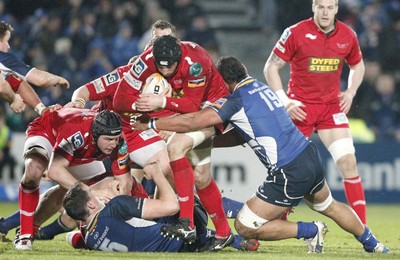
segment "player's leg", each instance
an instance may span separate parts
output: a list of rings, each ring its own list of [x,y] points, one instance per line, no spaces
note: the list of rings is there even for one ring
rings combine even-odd
[[[20,232],[19,236],[15,241],[15,248],[18,250],[32,250],[32,239],[37,228],[34,228],[34,214],[39,201],[39,194],[40,196],[39,187],[40,181],[43,174],[47,167],[52,149],[52,145],[46,138],[39,136],[31,137],[26,140],[24,150],[24,156],[25,170],[20,183],[18,202],[19,200],[20,216]]]
[[[306,204],[312,209],[330,218],[336,222],[342,229],[354,235],[354,236],[359,242],[363,244],[364,250],[371,253],[386,253],[390,250],[377,240],[371,232],[368,227],[363,224],[359,218],[350,207],[343,203],[337,201],[332,198],[331,193],[328,186],[325,181],[325,184],[322,189],[315,193],[316,194],[306,196],[305,199]]]
[[[186,240],[190,240],[196,237],[196,230],[194,227],[193,211],[194,207],[194,173],[191,165],[189,161],[185,156],[188,151],[191,150],[193,141],[191,137],[184,134],[180,134],[176,133],[171,136],[167,143],[167,148],[171,167],[174,179],[175,189],[178,196],[180,208],[179,220],[177,224],[168,226],[165,230],[166,234],[171,235],[178,236]]]
[[[196,189],[198,197],[212,220],[216,231],[216,233],[213,239],[209,244],[202,248],[205,251],[215,251],[215,248],[222,248],[221,244],[227,246],[233,242],[231,231],[225,212],[222,201],[222,197],[219,189],[215,181],[212,177],[211,170],[211,139],[209,139],[204,142],[188,153],[188,158],[190,158],[191,163],[194,167]]]
[[[337,128],[333,129],[317,130],[321,140],[327,148],[340,171],[343,177],[344,188],[346,197],[350,205],[360,218],[363,223],[366,224],[366,202],[362,182],[358,172],[353,142],[349,128]]]
[[[20,224],[20,211],[18,210],[11,215],[5,218],[1,217],[0,218],[0,241],[5,242],[10,242],[10,241],[6,236],[9,231],[14,228],[18,227]]]

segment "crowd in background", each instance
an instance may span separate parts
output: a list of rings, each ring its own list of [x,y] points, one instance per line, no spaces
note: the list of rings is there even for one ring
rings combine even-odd
[[[64,104],[69,101],[73,91],[80,86],[104,74],[121,65],[126,64],[131,57],[140,54],[150,37],[149,29],[154,21],[161,19],[168,20],[176,26],[178,38],[197,42],[218,58],[220,51],[220,44],[215,36],[215,32],[209,25],[206,12],[196,0],[52,0],[37,0],[33,1],[15,0],[0,0],[0,19],[10,23],[14,28],[10,43],[12,52],[30,65],[64,77],[70,81],[71,89],[66,91],[58,88],[39,89],[35,88],[45,105],[57,103]],[[372,138],[366,141],[380,140],[389,141],[400,140],[400,97],[399,93],[400,71],[400,0],[340,0],[340,10],[337,18],[349,25],[357,32],[366,67],[364,80],[353,102],[350,117],[361,119],[372,133]],[[286,27],[312,16],[310,9],[311,0],[279,0],[273,1],[251,0],[240,0],[248,1],[255,11],[261,26],[261,33],[274,33],[279,35]],[[28,108],[23,114],[17,115],[7,111],[7,124],[12,131],[25,131],[27,125],[37,114]],[[343,72],[343,82],[347,82],[346,70]]]

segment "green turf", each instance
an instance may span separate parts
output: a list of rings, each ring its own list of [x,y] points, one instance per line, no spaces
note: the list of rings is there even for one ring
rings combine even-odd
[[[296,211],[288,217],[292,221],[303,220],[301,221],[323,220],[328,224],[329,230],[326,241],[324,254],[307,254],[306,248],[301,240],[293,239],[271,242],[262,242],[258,252],[243,252],[229,248],[217,253],[117,253],[99,252],[83,250],[75,250],[66,243],[64,235],[60,235],[51,241],[34,241],[34,251],[26,252],[17,251],[13,249],[12,243],[0,243],[0,259],[33,259],[48,260],[71,259],[81,258],[88,259],[191,259],[267,259],[386,259],[400,259],[400,205],[368,205],[368,222],[371,229],[381,242],[385,243],[390,249],[390,253],[386,255],[378,255],[365,253],[359,243],[349,234],[339,229],[335,223],[323,216],[311,211],[306,206],[302,205],[294,209]],[[6,216],[12,213],[17,209],[17,205],[13,203],[0,203],[0,216]],[[14,239],[15,230],[11,230],[7,238]]]

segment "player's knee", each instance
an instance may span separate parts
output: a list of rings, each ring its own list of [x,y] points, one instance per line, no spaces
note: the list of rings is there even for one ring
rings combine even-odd
[[[332,204],[334,200],[330,192],[328,196],[323,202],[318,203],[314,203],[306,199],[304,200],[307,206],[314,210],[318,212],[322,212],[329,208]]]
[[[352,155],[354,156],[355,152],[355,150],[352,139],[350,138],[342,138],[337,140],[330,144],[328,148],[327,148],[336,164],[338,160],[345,156]]]
[[[34,154],[29,155],[25,160],[25,170],[24,174],[27,181],[33,181],[37,183],[39,182],[44,172],[47,167],[48,162],[42,156]]]
[[[210,172],[206,172],[194,171],[195,179],[195,185],[197,189],[202,189],[208,186],[210,183],[212,179],[211,174]]]
[[[170,158],[171,161],[173,161],[181,158],[186,156],[186,155],[191,149],[191,144],[187,144],[186,142],[174,142],[176,141],[168,143],[167,148],[168,154]]]
[[[338,167],[345,177],[354,177],[358,174],[352,174],[355,176],[348,175],[351,173],[357,172],[356,171],[357,167],[356,163],[356,159],[354,154],[347,154],[338,159],[336,163]]]
[[[265,219],[260,217],[253,212],[247,205],[246,203],[239,212],[234,223],[236,231],[237,229],[238,234],[246,238],[256,238],[257,236],[258,231],[262,226],[268,222],[269,221]]]

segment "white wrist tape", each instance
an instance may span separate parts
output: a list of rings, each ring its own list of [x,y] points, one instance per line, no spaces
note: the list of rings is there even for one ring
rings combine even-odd
[[[282,102],[285,107],[289,104],[291,100],[290,100],[286,94],[283,89],[280,89],[275,92],[276,94]]]
[[[77,102],[81,104],[83,108],[85,107],[86,103],[85,99],[81,98],[77,98],[72,102]]]
[[[37,112],[39,115],[42,115],[44,109],[46,109],[46,106],[42,103],[40,103],[36,105],[34,109],[36,113]]]

